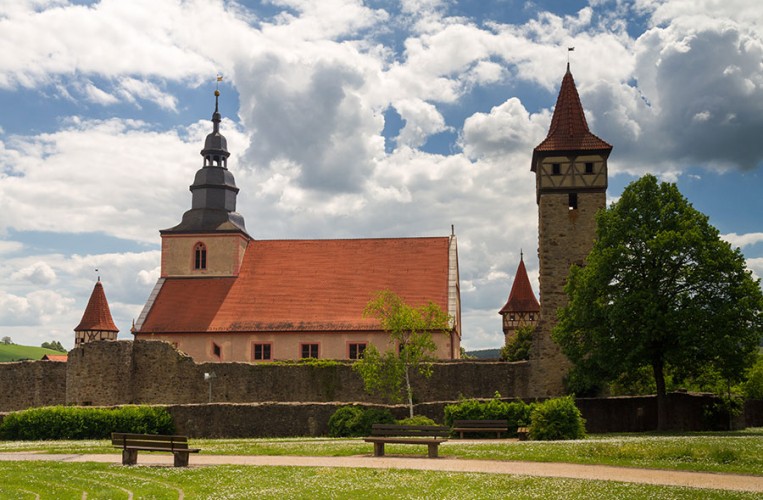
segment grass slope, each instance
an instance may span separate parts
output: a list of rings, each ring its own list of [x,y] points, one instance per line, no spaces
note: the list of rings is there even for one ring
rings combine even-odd
[[[27,346],[12,344],[0,344],[0,362],[7,362],[25,360],[40,360],[45,354],[54,354],[58,355],[67,353],[39,347]]]

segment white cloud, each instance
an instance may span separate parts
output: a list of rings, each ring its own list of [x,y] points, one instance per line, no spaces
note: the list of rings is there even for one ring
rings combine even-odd
[[[763,243],[763,233],[760,232],[756,233],[750,233],[742,234],[730,233],[721,235],[721,238],[729,242],[732,246],[742,248],[760,243]]]
[[[27,281],[36,285],[48,285],[53,284],[56,280],[56,273],[46,262],[36,262],[35,263],[19,270],[11,275],[11,279],[14,280]]]

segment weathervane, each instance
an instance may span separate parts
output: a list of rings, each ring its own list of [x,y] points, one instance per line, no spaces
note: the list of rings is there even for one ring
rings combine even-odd
[[[97,281],[100,282],[100,276],[101,275],[97,274]],[[95,272],[98,273],[99,273],[99,269],[97,268],[95,268]]]
[[[573,47],[568,47],[568,58],[567,63],[569,66],[570,60],[570,52],[574,51],[575,49],[574,45]]]

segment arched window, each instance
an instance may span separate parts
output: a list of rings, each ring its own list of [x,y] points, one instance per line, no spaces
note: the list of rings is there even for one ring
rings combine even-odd
[[[206,269],[207,265],[207,251],[206,247],[207,246],[200,242],[195,245],[194,250],[194,269],[198,270],[202,270]]]

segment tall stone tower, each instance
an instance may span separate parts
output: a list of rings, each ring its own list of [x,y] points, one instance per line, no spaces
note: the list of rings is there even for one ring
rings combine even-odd
[[[532,289],[527,273],[522,254],[520,257],[520,262],[506,303],[499,312],[502,317],[502,326],[505,338],[505,346],[515,337],[517,328],[524,326],[536,326],[539,319],[540,311],[540,305]]]
[[[81,346],[82,344],[99,340],[116,340],[119,331],[113,321],[104,291],[103,286],[99,278],[95,285],[82,318],[75,330],[75,347]]]
[[[533,151],[531,170],[536,174],[536,191],[539,218],[540,320],[535,334],[530,358],[532,365],[530,383],[531,391],[537,396],[552,396],[563,394],[563,380],[570,367],[569,362],[551,338],[550,334],[557,321],[557,310],[568,303],[564,289],[571,264],[583,265],[595,239],[595,213],[606,206],[607,162],[612,146],[590,132],[579,96],[568,64],[561,86],[547,137]]]
[[[239,190],[232,174],[227,167],[227,160],[230,155],[227,149],[227,140],[220,132],[221,115],[218,108],[219,91],[215,90],[215,109],[212,116],[213,130],[206,138],[204,148],[200,153],[203,158],[203,166],[197,172],[190,188],[192,195],[192,208],[184,213],[181,223],[172,228],[160,231],[162,243],[161,277],[193,276],[237,276],[250,237],[246,231],[243,217],[236,210],[236,198]]]

